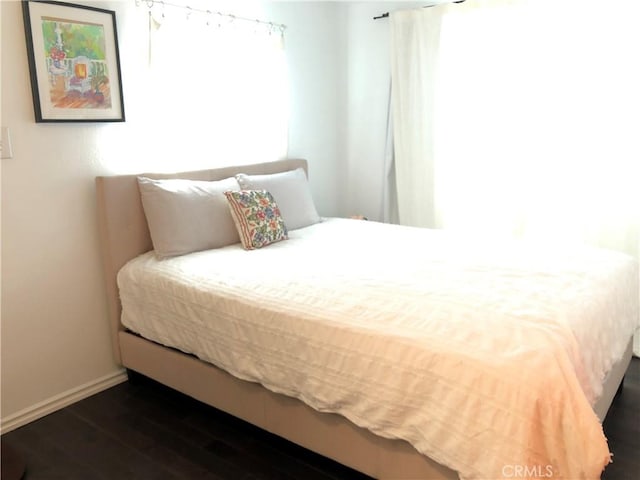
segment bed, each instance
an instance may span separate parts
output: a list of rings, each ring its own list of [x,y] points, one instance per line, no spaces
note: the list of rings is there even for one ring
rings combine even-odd
[[[349,219],[322,219],[288,232],[289,239],[249,252],[239,244],[157,259],[141,195],[140,176],[153,180],[180,179],[215,182],[242,174],[253,178],[308,169],[305,160],[289,160],[170,174],[103,176],[96,179],[99,219],[114,357],[117,363],[370,476],[387,480],[478,478],[533,478],[542,476],[556,478],[597,478],[610,457],[600,424],[620,387],[631,357],[631,336],[638,317],[638,265],[626,256],[597,250],[561,251],[506,243],[489,255],[481,244],[448,237],[444,233]],[[522,375],[541,398],[524,401],[530,389],[502,392],[532,411],[540,423],[522,429],[523,418],[514,414],[495,453],[491,453],[492,425],[477,427],[469,419],[489,419],[497,425],[512,413],[487,396],[487,389],[506,388]],[[391,264],[381,260],[380,245],[365,239],[379,238],[386,245],[400,238],[403,246],[396,251],[426,252]],[[470,317],[489,322],[517,317],[518,322],[491,325],[499,335],[473,344],[480,332]],[[606,325],[577,330],[573,322],[587,312],[609,312]],[[449,363],[460,378],[436,375],[429,365]],[[435,296],[435,302],[411,307],[417,284],[419,297]],[[431,333],[425,337],[422,311],[426,308],[440,323],[426,323]],[[578,295],[574,311],[565,307],[565,289]],[[492,359],[492,348],[514,361],[507,367]],[[540,314],[561,317],[559,323],[537,326]],[[482,302],[486,303],[493,315],[475,318]],[[185,277],[197,278],[195,291],[180,284]],[[430,262],[428,276],[414,267],[424,260]],[[320,247],[325,251],[324,261],[310,261]],[[456,285],[462,279],[466,289],[475,283],[479,288],[460,292]],[[259,360],[275,354],[271,370]],[[536,364],[546,374],[526,377]],[[381,276],[395,282],[392,286],[375,284]],[[504,343],[506,338],[519,338],[516,349]],[[591,271],[582,267],[586,258],[595,259]],[[363,383],[355,368],[364,368],[368,381]],[[322,361],[332,376],[321,379]],[[514,300],[508,310],[502,303],[506,295]],[[595,287],[605,292],[594,297],[587,289]],[[528,278],[530,268],[540,280],[537,284]],[[344,249],[344,253],[331,258],[326,252]],[[516,285],[521,296],[504,291]],[[533,331],[521,329],[525,323],[536,324]],[[391,297],[379,297],[384,289],[391,289]],[[527,433],[538,429],[546,431],[536,437]],[[399,311],[397,324],[387,318]],[[372,390],[363,402],[359,392]],[[538,454],[556,450],[550,458]],[[290,332],[307,331],[306,338]],[[431,418],[440,409],[445,415]]]

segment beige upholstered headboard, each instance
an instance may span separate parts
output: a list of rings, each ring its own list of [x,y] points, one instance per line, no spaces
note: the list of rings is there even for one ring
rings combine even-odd
[[[218,180],[232,176],[238,173],[257,174],[266,174],[286,171],[302,167],[307,172],[308,167],[305,159],[286,159],[272,162],[166,174],[146,173],[128,175],[100,176],[96,179],[98,218],[101,241],[102,254],[114,356],[117,363],[121,363],[120,351],[118,341],[118,332],[124,329],[120,322],[121,308],[116,279],[118,271],[131,259],[152,249],[152,244],[138,189],[137,178],[140,174],[151,178],[180,178],[196,180]]]

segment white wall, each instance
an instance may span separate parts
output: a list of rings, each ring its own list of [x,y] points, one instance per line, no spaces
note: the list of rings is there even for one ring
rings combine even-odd
[[[144,105],[147,53],[145,8],[136,7],[133,0],[115,0],[85,4],[115,10],[117,15],[126,115],[126,123],[100,124],[35,124],[34,119],[21,8],[18,1],[1,1],[2,89],[1,122],[11,130],[14,158],[1,160],[2,204],[1,407],[3,431],[72,399],[121,379],[111,354],[96,222],[94,180],[95,175],[160,169],[175,170],[232,163],[231,159],[211,159],[206,154],[206,142],[181,142],[188,133],[188,119],[167,118],[175,125],[175,137],[158,139],[146,126],[145,118],[163,113],[146,111]],[[260,6],[271,20],[288,24],[286,38],[292,81],[290,155],[309,158],[313,194],[321,215],[338,215],[343,209],[343,182],[337,174],[344,161],[345,135],[342,125],[345,110],[344,63],[345,6],[333,2],[301,3],[279,2]],[[208,8],[215,8],[216,4],[208,2]]]
[[[346,104],[346,74],[345,67],[346,55],[345,40],[346,24],[345,5],[339,2],[270,2],[265,5],[267,16],[287,25],[286,46],[291,84],[292,103],[291,107],[289,156],[309,158],[314,198],[321,216],[345,215],[344,200],[346,177],[338,174],[345,169],[346,133],[344,123]]]

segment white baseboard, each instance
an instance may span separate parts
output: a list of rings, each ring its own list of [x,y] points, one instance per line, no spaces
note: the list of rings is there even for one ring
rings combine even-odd
[[[0,432],[3,434],[20,427],[45,416],[78,401],[100,392],[127,380],[127,376],[125,370],[119,370],[52,397],[1,419]]]

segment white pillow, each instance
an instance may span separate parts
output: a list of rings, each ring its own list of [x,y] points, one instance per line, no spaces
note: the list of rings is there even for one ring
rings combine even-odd
[[[137,177],[144,210],[156,254],[161,257],[169,257],[208,249],[217,248],[236,243],[240,241],[224,192],[239,190],[238,182],[232,177],[218,181],[198,181],[182,179],[167,179],[157,180],[144,177]]]
[[[319,222],[320,218],[315,207],[305,172],[301,167],[292,171],[263,175],[255,175],[237,174],[236,178],[242,190],[266,190],[271,193],[279,207],[285,224],[288,230],[293,230],[311,225]]]

